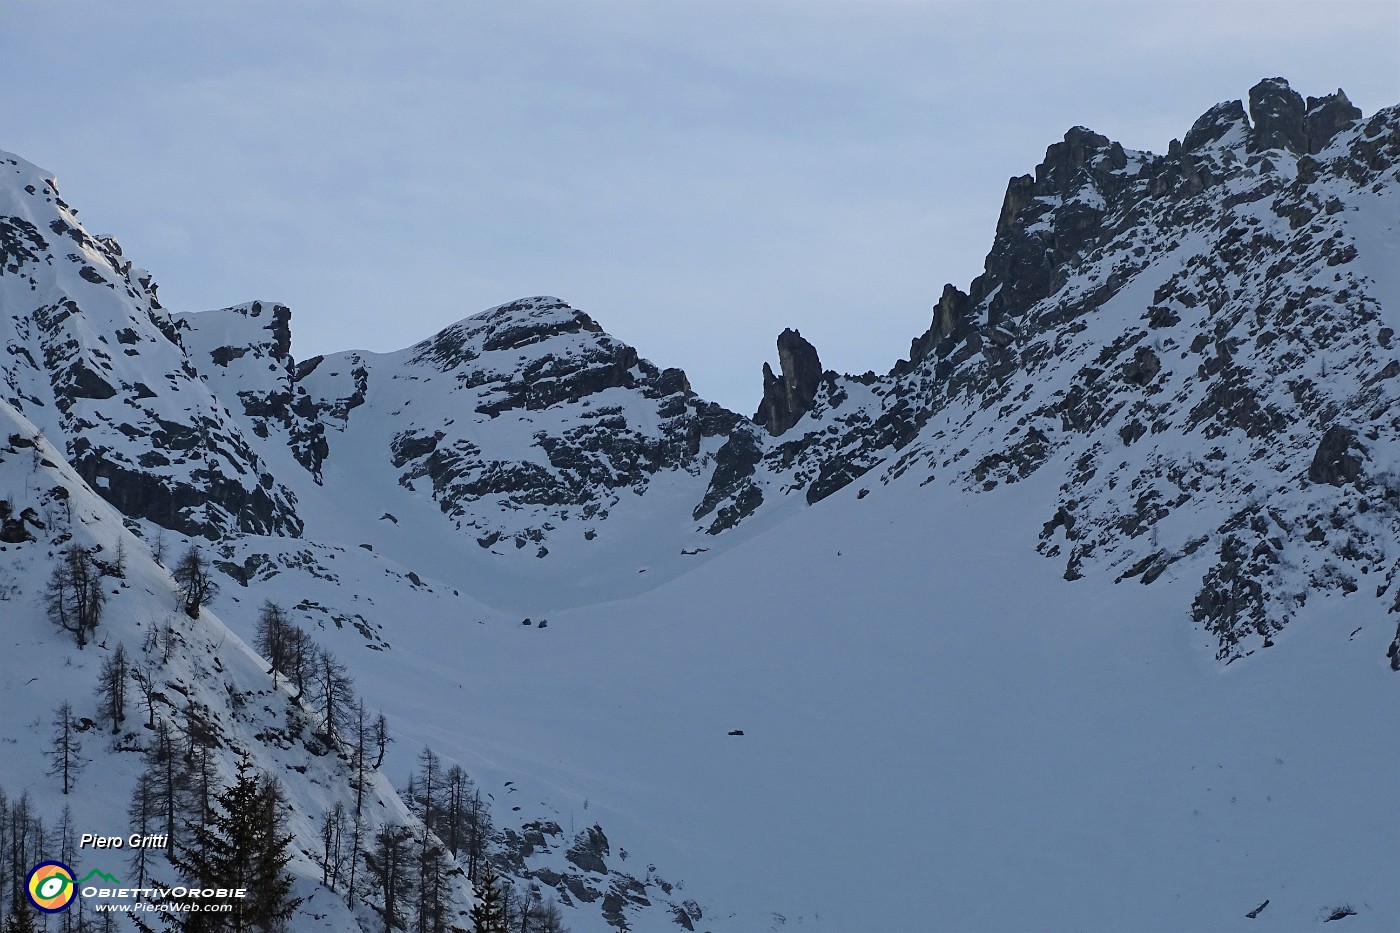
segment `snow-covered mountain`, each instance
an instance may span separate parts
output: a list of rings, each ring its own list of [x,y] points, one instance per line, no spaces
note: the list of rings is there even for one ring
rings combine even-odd
[[[658,367],[562,300],[537,296],[486,310],[400,352],[293,359],[292,312],[272,301],[171,316],[112,239],[88,236],[45,173],[10,155],[0,193],[0,318],[7,330],[3,394],[23,439],[41,433],[73,496],[99,496],[125,516],[149,573],[148,544],[206,546],[225,583],[212,611],[246,642],[269,599],[346,661],[367,703],[385,710],[399,738],[386,761],[401,788],[423,744],[464,767],[492,797],[501,870],[558,897],[574,930],[704,930],[1299,929],[1338,915],[1360,930],[1400,923],[1392,791],[1400,610],[1400,422],[1392,412],[1400,369],[1400,108],[1364,116],[1339,92],[1307,100],[1274,78],[1208,111],[1161,155],[1133,150],[1077,126],[1030,173],[1010,180],[983,273],[965,288],[945,285],[927,330],[886,374],[837,375],[795,329],[781,334],[752,418],[701,399],[680,370]],[[37,634],[42,539],[9,545],[27,556],[8,584]],[[41,489],[15,471],[3,493],[42,511]]]

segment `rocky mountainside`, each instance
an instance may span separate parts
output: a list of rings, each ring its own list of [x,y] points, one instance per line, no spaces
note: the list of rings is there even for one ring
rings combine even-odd
[[[5,181],[0,187],[0,309],[4,320],[6,351],[0,362],[6,400],[54,439],[62,438],[66,455],[82,478],[129,516],[147,519],[182,533],[214,536],[231,530],[296,534],[301,530],[292,494],[267,472],[244,435],[191,364],[171,316],[159,303],[150,273],[132,266],[114,239],[88,235],[47,174],[16,156],[1,157]]]
[[[154,816],[156,790],[137,795],[158,742],[170,742],[179,749],[167,763],[174,769],[194,768],[211,787],[230,786],[243,765],[278,782],[284,802],[292,896],[301,902],[293,918],[294,929],[337,931],[377,928],[383,898],[346,899],[345,885],[325,885],[322,831],[326,814],[336,807],[361,814],[358,831],[366,846],[390,827],[415,838],[423,833],[422,821],[403,803],[389,778],[366,762],[363,772],[317,714],[311,691],[294,692],[289,679],[271,677],[264,661],[207,609],[188,615],[172,573],[127,526],[122,514],[98,497],[35,425],[0,400],[0,616],[5,621],[7,650],[0,662],[0,688],[7,720],[0,741],[14,750],[0,770],[0,785],[13,803],[22,795],[49,830],[45,841],[34,840],[34,857],[62,859],[80,871],[96,867],[136,888],[146,883],[180,884],[189,874],[173,865],[164,847],[150,852],[138,881],[135,850],[99,852],[73,845],[79,834],[128,839],[138,800],[148,800],[151,832],[166,826]],[[104,607],[85,644],[53,623],[52,583],[55,562],[78,554],[94,568]],[[73,773],[71,784],[53,781],[51,719],[65,703],[73,708]],[[451,928],[467,929],[472,890],[459,872],[444,876],[444,918]],[[124,703],[104,702],[104,678],[115,658],[123,658]],[[167,786],[184,813],[199,785],[173,782]],[[170,841],[181,856],[192,835],[179,831]],[[84,901],[88,928],[94,926],[93,904]],[[5,913],[30,909],[6,900]],[[22,878],[28,866],[10,866]]]
[[[1049,148],[1034,173],[1010,180],[984,273],[965,290],[945,285],[929,329],[887,375],[843,376],[822,370],[817,350],[790,329],[778,337],[779,376],[765,365],[761,406],[751,420],[697,397],[681,370],[658,368],[557,298],[529,298],[483,312],[401,352],[292,359],[289,309],[271,302],[172,317],[159,305],[150,276],[125,262],[115,241],[88,236],[44,174],[14,157],[6,204],[5,305],[14,333],[4,365],[7,399],[64,442],[78,472],[128,515],[212,539],[233,531],[296,537],[303,531],[302,474],[355,500],[366,471],[433,502],[453,531],[526,573],[517,556],[542,557],[608,536],[612,512],[647,502],[624,536],[700,546],[798,494],[813,504],[860,477],[954,474],[968,491],[986,491],[1048,467],[1065,477],[1059,501],[1047,504],[1041,552],[1064,563],[1067,577],[1096,572],[1149,583],[1170,566],[1201,579],[1190,615],[1217,636],[1223,660],[1263,646],[1313,587],[1361,588],[1361,577],[1379,573],[1381,598],[1398,569],[1387,551],[1394,495],[1375,466],[1395,430],[1386,412],[1398,367],[1381,307],[1391,293],[1396,255],[1382,231],[1394,198],[1397,120],[1393,107],[1365,119],[1341,92],[1305,100],[1280,79],[1266,79],[1240,100],[1214,106],[1162,155],[1133,151],[1079,126]],[[1174,517],[1181,509],[1228,517],[1208,530]]]
[[[983,273],[965,288],[944,285],[928,329],[885,374],[844,375],[822,369],[818,351],[793,328],[781,333],[752,418],[703,400],[680,370],[655,366],[584,313],[553,297],[527,298],[484,311],[398,353],[347,352],[295,360],[290,309],[268,300],[186,315],[161,308],[150,275],[130,265],[113,239],[89,236],[45,173],[13,155],[0,164],[0,323],[7,329],[0,394],[89,489],[119,511],[146,542],[203,543],[227,581],[218,616],[249,640],[262,600],[273,599],[345,657],[370,698],[405,723],[415,740],[454,745],[497,799],[502,870],[557,893],[577,929],[757,929],[663,878],[651,858],[686,861],[687,847],[616,801],[602,823],[586,815],[588,777],[532,745],[518,745],[461,715],[451,696],[508,721],[522,707],[563,723],[553,739],[584,759],[596,749],[574,739],[617,724],[576,721],[569,710],[603,688],[560,666],[501,685],[492,670],[563,644],[580,657],[601,649],[559,624],[631,624],[639,610],[679,619],[720,594],[746,565],[773,590],[751,594],[753,619],[782,619],[802,602],[779,571],[806,527],[838,557],[870,548],[828,527],[838,511],[852,529],[877,516],[1015,508],[1029,517],[1000,541],[1007,567],[1053,567],[1059,599],[1090,592],[1150,609],[1157,625],[1206,635],[1219,667],[1275,646],[1292,621],[1340,604],[1347,628],[1400,610],[1400,481],[1395,477],[1400,303],[1400,108],[1365,116],[1340,92],[1306,100],[1277,78],[1204,113],[1164,154],[1130,150],[1084,127],[1071,128],[1031,173],[1010,180]],[[644,711],[648,741],[675,743],[677,761],[703,745],[680,723]],[[872,601],[919,586],[893,561],[874,569]],[[630,639],[595,664],[657,649],[657,632],[628,629]],[[1400,670],[1400,634],[1367,648],[1376,663]],[[515,698],[508,705],[461,673],[480,663],[479,678]],[[427,703],[403,691],[408,682],[450,692]],[[820,610],[800,618],[802,631],[828,623]],[[4,533],[27,535],[16,507]],[[401,771],[417,749],[390,753]],[[929,534],[977,536],[952,524]],[[697,597],[693,580],[720,581]]]
[[[1398,568],[1383,542],[1394,535],[1394,497],[1380,467],[1395,427],[1386,411],[1399,365],[1381,306],[1394,292],[1395,247],[1383,234],[1396,183],[1397,117],[1393,107],[1365,119],[1341,92],[1305,100],[1280,79],[1269,79],[1238,100],[1211,107],[1164,155],[1131,151],[1083,127],[1072,128],[1033,172],[1010,181],[984,273],[965,290],[945,285],[929,329],[887,375],[843,376],[822,370],[817,350],[792,329],[778,337],[779,376],[765,365],[761,406],[751,420],[696,397],[680,370],[660,370],[602,331],[592,318],[554,299],[530,299],[491,309],[397,355],[345,354],[293,364],[285,311],[274,309],[263,341],[221,323],[248,308],[180,317],[197,371],[244,419],[244,433],[277,437],[320,480],[320,463],[351,435],[371,435],[399,485],[429,494],[452,525],[498,557],[510,549],[545,558],[558,539],[593,541],[624,494],[643,497],[661,480],[676,493],[652,506],[645,535],[657,539],[682,527],[714,538],[796,494],[813,504],[857,479],[952,473],[968,491],[986,491],[1049,466],[1065,478],[1059,501],[1046,504],[1041,552],[1064,563],[1067,578],[1097,572],[1149,584],[1172,564],[1201,580],[1190,616],[1217,636],[1222,661],[1265,645],[1314,587],[1356,590],[1373,573],[1383,599]],[[1224,517],[1210,529],[1174,516],[1181,510]]]
[[[1250,90],[1248,117],[1240,100],[1214,106],[1162,155],[1131,151],[1083,127],[1072,128],[1031,174],[1010,180],[984,273],[965,291],[945,285],[930,328],[887,376],[850,377],[821,371],[815,350],[791,330],[778,338],[783,377],[765,371],[764,402],[756,418],[769,434],[735,434],[703,506],[719,506],[715,534],[774,498],[800,490],[813,503],[859,478],[883,484],[908,473],[923,484],[941,477],[976,495],[1047,469],[1061,480],[1057,501],[1045,503],[1039,551],[1063,563],[1066,580],[1094,573],[1150,584],[1167,570],[1200,580],[1190,617],[1214,635],[1226,662],[1267,644],[1312,592],[1363,590],[1394,612],[1398,490],[1391,475],[1399,425],[1392,410],[1400,359],[1393,342],[1399,259],[1393,224],[1400,157],[1400,112],[1391,107],[1365,120],[1341,92],[1305,101],[1281,79],[1269,79]]]

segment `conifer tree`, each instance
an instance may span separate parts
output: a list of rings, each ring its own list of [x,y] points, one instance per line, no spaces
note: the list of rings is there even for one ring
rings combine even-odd
[[[321,863],[323,871],[322,884],[335,892],[345,865],[345,838],[348,826],[345,808],[342,802],[337,801],[332,809],[324,814],[321,826],[322,856]]]
[[[293,856],[289,848],[294,836],[285,833],[282,796],[275,782],[260,779],[254,774],[246,756],[240,761],[236,782],[215,797],[214,810],[206,826],[192,825],[188,833],[190,841],[181,845],[173,863],[204,887],[247,888],[247,897],[229,899],[230,910],[220,913],[191,913],[185,930],[273,931],[280,929],[299,902],[290,896],[292,880],[284,868]]]
[[[287,667],[290,630],[292,626],[281,606],[267,600],[261,607],[255,637],[255,648],[267,660],[275,687],[279,673],[284,673]]]
[[[5,927],[5,933],[39,933],[34,923],[35,911],[15,904]]]
[[[467,822],[471,799],[475,790],[474,782],[459,765],[454,764],[447,771],[445,792],[437,831],[454,858],[466,846],[469,833]]]
[[[306,694],[309,679],[313,673],[316,646],[310,636],[303,630],[293,625],[288,628],[285,634],[285,665],[282,671],[296,688],[298,700]]]
[[[404,927],[402,909],[411,899],[415,891],[412,874],[411,833],[408,827],[386,823],[375,836],[373,853],[366,853],[366,864],[373,886],[380,893],[382,906],[381,912],[385,933]]]
[[[86,763],[81,757],[81,746],[77,738],[77,724],[71,705],[68,701],[64,701],[55,712],[52,745],[48,753],[50,764],[49,775],[61,778],[63,794],[68,795]]]
[[[481,870],[486,860],[486,843],[492,831],[492,824],[489,807],[483,799],[479,787],[474,790],[468,802],[465,825],[467,832],[468,864],[468,876],[475,884],[481,880]]]
[[[157,725],[155,735],[147,749],[145,773],[149,780],[151,793],[155,802],[155,814],[165,835],[167,855],[172,853],[176,837],[176,822],[181,810],[181,800],[186,784],[187,773],[177,752],[175,739],[171,729],[164,719]]]
[[[114,652],[104,661],[99,673],[97,692],[100,701],[101,713],[111,719],[113,735],[119,734],[124,721],[127,695],[127,679],[129,667],[124,647],[120,642]]]
[[[281,930],[301,901],[291,895],[293,878],[286,868],[294,856],[290,846],[295,837],[286,828],[286,798],[279,782],[274,778],[263,781],[260,791],[258,819],[258,857],[255,864],[254,884],[249,893],[256,898],[252,920],[256,929],[268,931]]]
[[[469,914],[473,925],[472,933],[509,933],[497,875],[488,861],[482,867],[480,880],[475,886],[477,901]]]
[[[158,819],[158,800],[151,773],[147,769],[138,776],[128,808],[129,825],[133,833],[143,836],[152,834]],[[149,849],[143,846],[132,848],[129,864],[130,869],[137,874],[137,887],[145,887],[149,863]]]
[[[374,725],[373,733],[376,750],[376,756],[373,768],[377,770],[383,765],[383,761],[387,746],[393,740],[389,735],[386,716],[382,712],[377,715]]]
[[[105,602],[100,573],[87,550],[74,546],[68,549],[53,569],[45,591],[45,605],[50,620],[63,629],[75,635],[77,645],[81,650],[87,643],[88,635],[99,626]]]
[[[328,651],[317,650],[314,657],[312,680],[314,705],[322,718],[326,736],[334,747],[342,731],[346,728],[353,704],[352,682],[344,665]]]
[[[182,608],[191,619],[198,619],[202,606],[218,593],[218,585],[209,572],[209,568],[197,546],[191,546],[180,559],[173,573],[174,578],[180,588],[179,592]]]

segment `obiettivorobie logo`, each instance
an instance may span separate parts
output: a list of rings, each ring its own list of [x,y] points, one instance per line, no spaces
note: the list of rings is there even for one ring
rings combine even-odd
[[[27,895],[35,908],[46,913],[58,913],[68,909],[75,897],[79,887],[96,877],[114,884],[121,884],[116,878],[98,870],[93,870],[80,881],[76,880],[73,870],[61,861],[50,860],[37,864],[28,875],[26,886]]]
[[[65,863],[55,860],[47,860],[34,866],[27,877],[26,890],[29,900],[38,911],[53,914],[67,910],[79,894],[86,898],[106,898],[141,899],[142,903],[124,906],[119,909],[198,911],[227,912],[231,907],[226,900],[248,898],[247,888],[207,888],[179,886],[175,887],[123,888],[120,879],[94,868],[80,879],[75,879],[75,872]],[[90,884],[95,878],[111,887]]]

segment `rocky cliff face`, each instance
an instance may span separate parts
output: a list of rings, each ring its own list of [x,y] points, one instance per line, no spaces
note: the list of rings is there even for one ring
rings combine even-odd
[[[158,301],[151,276],[125,259],[115,239],[91,237],[76,220],[76,212],[60,198],[52,178],[18,157],[0,155],[0,324],[5,330],[6,353],[0,359],[0,393],[64,450],[76,470],[105,498],[131,517],[146,518],[184,533],[212,537],[234,531],[297,534],[301,526],[292,494],[271,474],[187,357],[174,321]]]

